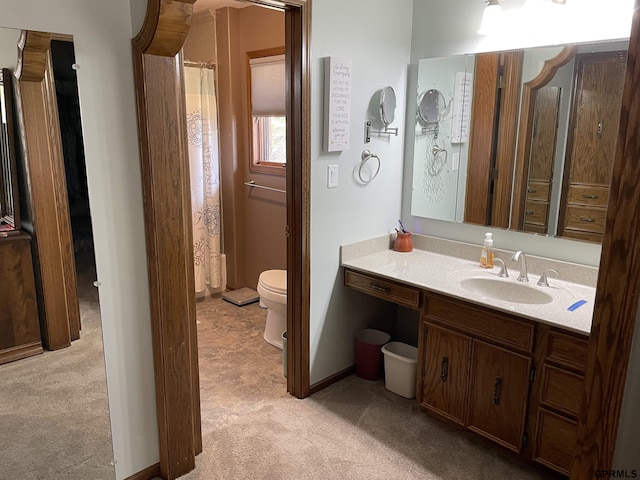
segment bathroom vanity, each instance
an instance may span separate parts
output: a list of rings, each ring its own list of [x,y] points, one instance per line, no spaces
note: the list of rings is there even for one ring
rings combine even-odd
[[[499,268],[483,269],[477,265],[481,247],[415,235],[418,247],[411,253],[394,252],[388,248],[389,239],[383,238],[343,247],[342,256],[346,287],[419,311],[417,400],[425,411],[490,439],[508,449],[564,474],[568,474],[572,464],[577,432],[577,420],[581,407],[588,340],[594,303],[597,269],[529,256],[530,282],[517,282],[518,268],[508,268],[509,278],[498,278]],[[536,283],[541,273],[548,268],[556,268],[563,280],[549,277],[549,287],[539,287]],[[505,252],[496,252],[511,267],[518,267]],[[587,301],[573,310],[566,310],[581,300]]]

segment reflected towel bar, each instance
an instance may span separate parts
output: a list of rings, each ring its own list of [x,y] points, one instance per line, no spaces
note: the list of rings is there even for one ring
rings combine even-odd
[[[258,188],[282,193],[286,193],[286,190],[279,189],[265,186],[257,184],[252,180],[243,183],[245,184],[243,185],[248,186],[254,188]]]

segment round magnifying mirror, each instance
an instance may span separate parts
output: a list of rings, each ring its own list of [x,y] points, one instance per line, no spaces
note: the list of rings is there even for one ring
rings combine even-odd
[[[441,109],[445,108],[443,95],[438,89],[431,89],[421,94],[418,104],[418,114],[421,121],[425,123],[435,123],[440,121]]]
[[[380,113],[381,119],[384,125],[390,125],[394,121],[395,117],[395,112],[397,104],[395,92],[393,88],[388,86],[381,90],[380,103]]]

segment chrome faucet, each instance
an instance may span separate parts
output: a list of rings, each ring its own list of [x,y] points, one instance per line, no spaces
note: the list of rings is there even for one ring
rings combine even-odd
[[[500,266],[500,270],[498,274],[498,277],[504,278],[508,278],[509,276],[505,263],[502,259],[495,257],[494,262],[499,264]]]
[[[537,283],[538,286],[545,287],[549,287],[548,279],[547,277],[548,273],[553,273],[559,276],[559,272],[554,269],[546,269],[542,274],[539,279]]]
[[[517,280],[521,282],[527,282],[529,281],[527,269],[526,258],[525,254],[521,251],[516,251],[512,256],[511,260],[516,262],[520,261],[520,272]]]

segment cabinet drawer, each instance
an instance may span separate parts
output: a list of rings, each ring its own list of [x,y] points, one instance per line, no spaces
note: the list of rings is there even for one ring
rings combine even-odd
[[[534,325],[509,317],[505,314],[500,314],[456,301],[450,301],[443,298],[427,295],[425,305],[425,312],[429,319],[449,327],[498,344],[531,353],[533,347]]]
[[[352,288],[368,294],[388,301],[415,309],[419,308],[420,300],[420,291],[415,289],[373,276],[355,272],[347,269],[345,272],[345,285]]]
[[[556,331],[550,331],[548,344],[546,361],[555,363],[575,369],[580,372],[584,372],[587,363],[588,347],[588,339],[584,337],[579,337]]]
[[[577,422],[566,418],[541,408],[538,413],[536,438],[533,455],[533,459],[538,462],[564,474],[568,475],[572,466],[574,450],[576,446],[577,430]]]
[[[582,404],[584,377],[550,365],[544,364],[542,374],[542,381],[540,395],[540,400],[543,405],[554,409],[573,417],[577,417],[580,411]]]
[[[569,205],[567,208],[567,213],[565,222],[566,226],[565,229],[577,230],[596,233],[603,233],[606,219],[606,208],[596,207],[588,207]]]
[[[526,203],[525,218],[525,222],[529,224],[546,225],[547,221],[547,215],[549,206],[547,202],[543,202],[527,201]]]
[[[581,185],[571,185],[569,188],[568,203],[577,205],[596,206],[606,208],[608,204],[609,188],[610,187]]]
[[[549,201],[550,184],[545,182],[536,182],[532,181],[528,183],[527,192],[527,200],[533,200],[545,202]]]
[[[522,231],[529,232],[543,234],[547,234],[547,226],[545,225],[539,225],[535,224],[525,223]]]

